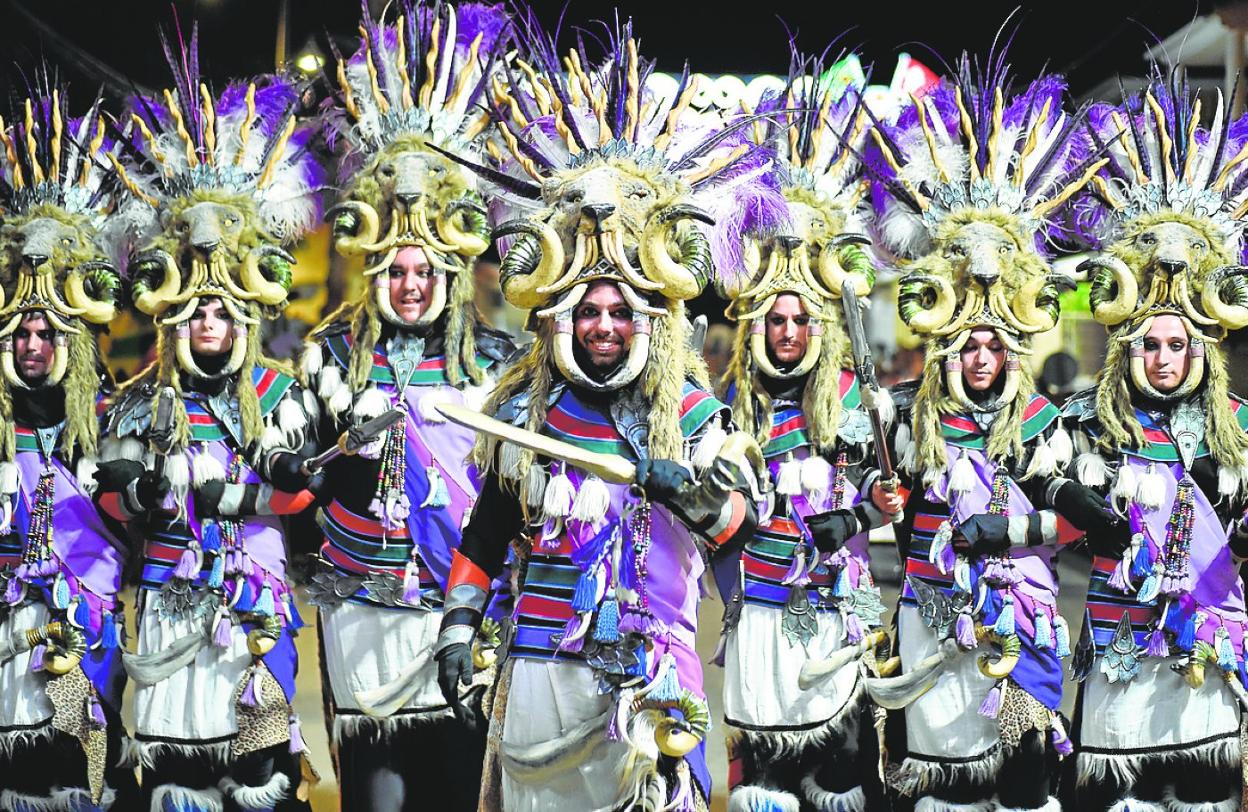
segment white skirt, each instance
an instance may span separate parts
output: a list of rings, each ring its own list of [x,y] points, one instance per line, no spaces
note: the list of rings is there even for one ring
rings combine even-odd
[[[344,732],[353,736],[356,727],[371,723],[377,725],[415,721],[418,716],[447,711],[447,705],[437,683],[437,664],[433,656],[442,617],[442,612],[393,609],[344,601],[340,606],[320,609],[320,625],[324,647],[323,666],[329,677],[335,711],[335,737]],[[369,717],[362,710],[356,694],[371,691],[399,679],[405,672],[411,675],[414,692],[404,705],[388,719]]]
[[[245,631],[235,623],[230,648],[220,648],[210,642],[199,651],[194,661],[168,678],[150,686],[135,686],[136,731],[139,737],[156,739],[173,746],[219,745],[238,734],[234,695],[253,658],[248,649]],[[162,619],[155,607],[158,595],[148,594],[143,602],[139,620],[137,652],[142,655],[162,650],[183,636],[195,633],[204,620],[196,618]],[[143,743],[144,749],[156,749],[161,745],[154,742],[155,748]]]
[[[599,695],[597,678],[589,667],[577,663],[517,658],[514,663],[502,737],[503,749],[549,742],[585,722],[594,719],[613,706],[613,695]],[[502,796],[504,812],[547,812],[551,810],[577,810],[581,812],[610,812],[629,800],[631,788],[624,786],[626,765],[631,749],[626,743],[607,740],[604,732],[597,734],[600,741],[582,762],[554,775],[543,775],[540,781],[526,782],[515,777],[505,767],[502,771]]]
[[[841,717],[851,707],[860,684],[858,660],[854,660],[808,689],[802,690],[798,684],[799,673],[806,663],[825,659],[845,646],[843,620],[837,612],[818,612],[818,631],[808,644],[791,643],[782,630],[784,609],[747,603],[742,608],[739,621],[727,640],[724,679],[724,714],[728,724],[756,733],[798,733],[820,728]]]
[[[26,738],[33,728],[41,727],[49,723],[55,711],[45,692],[46,673],[30,671],[32,651],[25,651],[0,664],[0,754],[9,749],[3,744],[6,740]],[[0,639],[7,639],[48,622],[51,613],[41,601],[23,605],[11,612],[0,625]]]
[[[912,758],[934,761],[947,760],[964,762],[986,757],[996,749],[1000,738],[998,720],[979,715],[978,708],[996,682],[978,670],[978,652],[970,651],[958,656],[931,689],[905,709],[907,746]],[[925,626],[915,607],[903,604],[899,609],[900,652],[903,673],[937,650],[938,642],[933,631]]]
[[[1191,756],[1207,763],[1238,765],[1239,759],[1240,706],[1213,664],[1206,665],[1206,679],[1200,688],[1192,689],[1181,675],[1170,668],[1179,658],[1142,658],[1140,672],[1132,681],[1110,683],[1100,669],[1102,659],[1098,657],[1092,672],[1083,685],[1079,764],[1080,781],[1099,779],[1110,773],[1128,781],[1138,778],[1138,772],[1148,761],[1173,759],[1177,751],[1191,751]]]

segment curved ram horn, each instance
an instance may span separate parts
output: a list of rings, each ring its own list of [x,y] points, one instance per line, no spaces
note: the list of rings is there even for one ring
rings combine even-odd
[[[957,302],[956,293],[948,280],[934,275],[915,273],[902,278],[898,286],[898,311],[904,322],[914,331],[920,333],[930,333],[948,323],[954,312]],[[928,301],[929,291],[932,298]]]
[[[120,285],[120,278],[112,264],[100,261],[92,261],[71,269],[67,276],[65,284],[65,298],[70,306],[81,311],[80,317],[94,324],[106,324],[112,321],[116,313],[115,294]],[[86,285],[88,278],[98,292],[112,295],[107,299],[97,299],[87,292]]]
[[[1021,642],[1018,636],[1012,634],[1001,638],[997,638],[1002,650],[1001,656],[993,661],[989,655],[981,655],[978,660],[978,669],[984,675],[996,680],[1004,679],[1012,672],[1019,662],[1021,651]],[[991,639],[998,636],[986,632],[985,637]]]
[[[362,255],[382,251],[390,244],[385,240],[378,242],[380,219],[376,210],[370,205],[361,201],[345,201],[334,206],[327,211],[324,218],[325,222],[331,222],[337,251],[344,256]],[[397,218],[392,218],[391,228],[387,238],[391,243],[397,234]]]
[[[501,225],[494,230],[492,237],[496,240],[504,236],[520,234],[520,238],[510,247],[500,264],[500,280],[505,297],[517,307],[530,309],[541,305],[546,298],[537,291],[553,282],[563,268],[565,255],[559,236],[549,224],[540,221],[514,220]]]
[[[1122,260],[1114,256],[1106,254],[1083,261],[1076,270],[1088,273],[1090,282],[1089,302],[1095,321],[1108,326],[1116,326],[1137,310],[1139,289],[1135,275]],[[1116,285],[1116,294],[1110,294]]]
[[[466,257],[477,257],[488,249],[490,242],[487,210],[473,200],[461,199],[452,203],[437,214],[435,222],[439,236],[453,248],[454,252]],[[464,229],[456,224],[456,215],[461,212]]]
[[[844,250],[850,247],[870,244],[869,238],[860,234],[842,234],[836,236],[825,245],[819,256],[817,267],[822,284],[835,296],[839,298],[846,280],[853,279],[854,289],[859,297],[865,297],[870,293],[873,283],[874,272],[868,260],[860,250],[851,253]],[[865,260],[866,268],[860,267]]]
[[[1075,286],[1074,280],[1065,274],[1052,273],[1045,275],[1038,275],[1027,281],[1015,294],[1008,309],[1003,311],[1003,315],[1012,315],[1013,326],[1022,332],[1031,333],[1047,332],[1056,325],[1060,310],[1058,300],[1062,289],[1073,290]]]
[[[1201,303],[1206,313],[1229,331],[1248,326],[1248,281],[1244,278],[1248,273],[1248,266],[1235,265],[1221,267],[1214,271],[1205,279],[1201,296]],[[1228,301],[1223,298],[1223,287],[1230,287],[1234,300]]]
[[[288,295],[290,274],[286,273],[286,284],[268,279],[260,268],[261,257],[275,256],[289,265],[293,265],[295,261],[293,256],[281,248],[273,245],[262,245],[251,250],[245,258],[240,271],[240,279],[243,289],[256,301],[265,305],[276,306],[286,301]]]
[[[639,243],[639,263],[646,276],[663,285],[662,294],[670,299],[685,300],[693,298],[702,291],[713,270],[713,263],[708,242],[704,234],[695,227],[688,228],[677,238],[679,258],[674,260],[668,252],[667,241],[669,233],[681,220],[694,219],[710,225],[715,221],[702,210],[687,204],[678,204],[667,208],[653,215],[644,229]]]
[[[132,287],[132,296],[136,309],[150,316],[158,316],[166,310],[180,289],[181,279],[174,258],[164,250],[153,249],[139,254],[132,263],[138,266]],[[144,266],[152,266],[158,263],[163,269],[163,279],[156,289],[151,289]]]

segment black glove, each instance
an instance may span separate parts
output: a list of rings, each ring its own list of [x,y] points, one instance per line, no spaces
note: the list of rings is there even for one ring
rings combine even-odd
[[[269,457],[269,482],[275,489],[289,493],[296,493],[309,487],[312,476],[302,470],[303,459],[296,454],[288,452],[279,452]]]
[[[99,463],[93,477],[97,484],[98,491],[105,493],[119,493],[124,491],[131,482],[140,478],[145,470],[144,466],[136,461],[125,459],[120,459]]]
[[[640,461],[636,469],[636,483],[644,492],[647,499],[661,503],[670,507],[673,499],[685,485],[692,483],[693,479],[688,470],[679,463],[669,460],[658,460],[646,458]]]
[[[171,487],[169,479],[162,474],[157,474],[152,471],[145,470],[138,478],[135,484],[135,496],[139,505],[146,510],[155,510],[161,507]]]
[[[1057,512],[1075,527],[1089,534],[1110,530],[1124,521],[1112,510],[1105,498],[1089,487],[1075,480],[1066,480],[1053,495],[1051,501]]]
[[[445,700],[452,710],[457,720],[470,732],[474,732],[480,727],[476,712],[465,704],[459,695],[460,686],[467,686],[471,684],[474,672],[471,644],[459,642],[448,645],[435,655],[438,665],[438,684]]]
[[[1085,538],[1088,550],[1094,555],[1112,559],[1119,559],[1130,545],[1132,535],[1129,523],[1120,519],[1116,524],[1089,532]]]
[[[847,539],[861,532],[860,520],[852,509],[840,509],[812,515],[805,520],[816,547],[823,553],[832,553],[839,549]]]
[[[975,514],[962,523],[958,529],[965,541],[971,555],[975,557],[1003,552],[1009,548],[1008,525],[1009,519],[1006,515],[984,514]]]
[[[209,480],[194,490],[194,502],[196,515],[201,519],[218,516],[222,497],[224,493],[225,483],[220,480]]]

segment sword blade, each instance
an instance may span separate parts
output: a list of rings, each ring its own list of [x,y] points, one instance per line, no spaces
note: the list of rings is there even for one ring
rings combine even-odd
[[[632,462],[618,455],[593,452],[495,419],[465,407],[453,404],[436,404],[435,408],[448,419],[458,424],[495,438],[504,440],[547,457],[568,462],[609,482],[620,484],[634,484],[636,468]]]
[[[343,433],[334,445],[322,452],[304,461],[303,468],[307,474],[314,474],[338,456],[355,454],[365,445],[377,439],[392,426],[403,420],[405,413],[399,409],[391,409],[378,416],[370,419]]]
[[[846,284],[842,290],[841,298],[848,337],[850,341],[856,376],[859,382],[862,404],[870,419],[874,441],[875,454],[881,473],[881,485],[894,482],[895,478],[893,465],[889,454],[886,433],[879,407],[880,390],[872,354],[866,336],[858,298],[852,284]]]

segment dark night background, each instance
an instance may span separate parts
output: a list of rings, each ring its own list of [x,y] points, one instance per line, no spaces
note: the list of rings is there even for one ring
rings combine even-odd
[[[566,14],[569,25],[611,16],[615,8],[633,17],[644,55],[659,59],[659,70],[676,71],[686,57],[696,72],[776,73],[788,68],[786,23],[805,50],[818,50],[839,33],[849,31],[845,43],[859,46],[864,63],[877,62],[880,71],[873,81],[888,83],[898,50],[905,49],[939,73],[939,63],[932,51],[952,60],[964,49],[984,53],[1015,6],[1011,3],[887,2],[854,3],[796,2],[739,3],[609,2],[570,0]],[[76,100],[106,81],[103,67],[144,87],[163,86],[166,74],[156,28],[171,25],[174,6],[188,29],[193,18],[201,25],[201,70],[219,87],[225,80],[273,69],[280,0],[112,0],[0,0],[0,90],[6,98],[14,88],[23,91],[21,75],[45,58],[69,80]],[[1084,2],[1025,3],[1014,17],[1020,26],[1009,54],[1019,77],[1028,78],[1045,67],[1066,73],[1076,96],[1082,95],[1117,73],[1140,74],[1144,47],[1219,5],[1213,2]],[[327,30],[348,50],[353,44],[361,7],[353,0],[286,0],[288,54],[292,59]],[[549,28],[554,26],[565,3],[542,0],[532,3]]]

